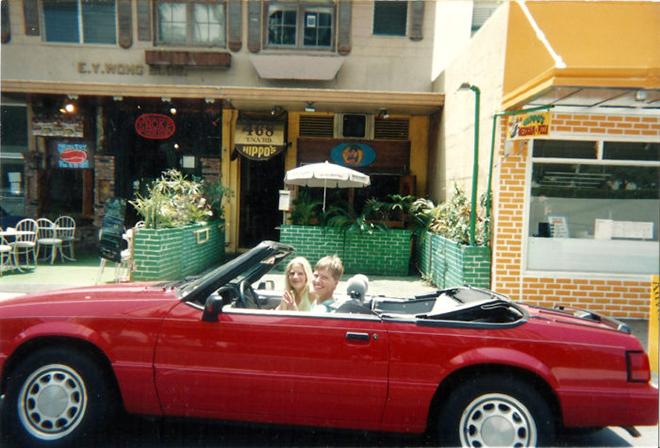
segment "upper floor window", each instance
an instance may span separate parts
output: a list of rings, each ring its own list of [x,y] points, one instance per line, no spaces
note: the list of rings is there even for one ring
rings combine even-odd
[[[116,4],[115,0],[43,0],[43,18],[45,29],[45,38],[47,42],[79,43],[92,44],[116,44],[117,38]]]
[[[331,2],[311,3],[285,2],[274,2],[268,5],[267,36],[267,45],[271,47],[283,47],[321,49],[332,48],[335,22],[334,17],[334,7]]]
[[[406,36],[408,1],[386,0],[388,1],[375,1],[374,5],[373,34],[379,35]]]
[[[224,3],[215,1],[177,1],[159,0],[157,10],[157,42],[161,44],[182,45],[226,46],[226,24]]]

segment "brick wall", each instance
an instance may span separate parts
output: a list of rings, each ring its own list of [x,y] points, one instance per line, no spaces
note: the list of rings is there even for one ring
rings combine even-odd
[[[596,279],[589,275],[573,274],[563,279],[560,274],[552,276],[525,275],[522,258],[523,253],[525,180],[527,152],[531,146],[524,142],[516,142],[508,153],[504,156],[504,142],[506,138],[506,122],[501,126],[499,164],[499,180],[495,195],[495,217],[493,241],[493,289],[517,299],[545,306],[561,303],[622,318],[648,318],[651,280],[623,280],[600,275]],[[552,115],[551,138],[580,137],[586,139],[612,139],[623,136],[657,141],[660,137],[660,117],[599,114],[582,114],[556,113]]]
[[[462,245],[438,235],[431,234],[427,232],[419,236],[416,248],[416,264],[421,273],[439,288],[446,288],[467,285],[486,288],[490,288],[490,249],[485,246],[470,246]]]
[[[189,275],[197,274],[221,262],[224,256],[224,225],[214,221],[206,225],[192,225],[178,228],[164,229],[140,229],[136,234],[134,242],[134,270],[132,274],[132,280],[177,280]]]
[[[280,242],[294,246],[296,250],[293,256],[305,256],[313,266],[322,256],[337,254],[342,260],[347,274],[359,273],[374,275],[408,275],[412,240],[412,231],[400,229],[389,229],[385,231],[376,231],[370,234],[358,232],[343,232],[334,228],[314,226],[282,225],[280,229]],[[279,266],[286,266],[286,261]]]

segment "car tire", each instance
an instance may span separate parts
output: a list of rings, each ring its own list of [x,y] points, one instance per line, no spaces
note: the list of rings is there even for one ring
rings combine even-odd
[[[3,426],[10,439],[21,447],[51,447],[74,446],[77,442],[85,446],[92,446],[93,436],[104,429],[115,415],[117,398],[107,374],[92,358],[83,353],[71,348],[58,347],[41,349],[32,353],[19,363],[9,376],[3,408]]]
[[[555,424],[550,408],[545,400],[527,381],[506,375],[482,375],[468,378],[452,391],[440,410],[438,424],[438,436],[442,446],[482,447],[493,446],[551,446],[554,440]]]

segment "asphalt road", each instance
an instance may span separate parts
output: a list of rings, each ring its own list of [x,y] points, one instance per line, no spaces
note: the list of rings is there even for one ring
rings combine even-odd
[[[425,436],[415,436],[354,431],[323,430],[274,426],[259,426],[243,424],[206,422],[177,419],[155,419],[132,416],[126,416],[121,418],[96,440],[90,440],[86,446],[97,448],[170,448],[193,447],[218,448],[235,447],[374,447],[433,447],[433,441]],[[634,438],[621,428],[607,428],[588,433],[574,432],[559,435],[556,441],[557,447],[659,447],[660,443],[657,427],[637,427],[643,436]],[[5,446],[4,432],[0,426],[0,446]]]
[[[151,448],[200,447],[210,448],[243,447],[412,447],[432,447],[433,441],[423,436],[312,429],[302,428],[257,426],[236,424],[209,423],[169,419],[161,421],[132,417],[127,417],[109,433],[103,442],[94,444],[96,448],[132,447]],[[634,438],[621,428],[607,428],[587,434],[578,432],[559,435],[555,445],[559,447],[659,447],[658,427],[637,427],[642,434],[641,438]]]

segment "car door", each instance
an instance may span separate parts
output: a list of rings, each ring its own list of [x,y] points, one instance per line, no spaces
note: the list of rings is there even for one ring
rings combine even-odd
[[[201,309],[181,302],[164,322],[155,355],[155,375],[159,396],[166,414],[280,423],[378,429],[386,400],[388,380],[388,339],[381,321],[374,315],[322,314],[224,308],[217,323],[201,321]]]

